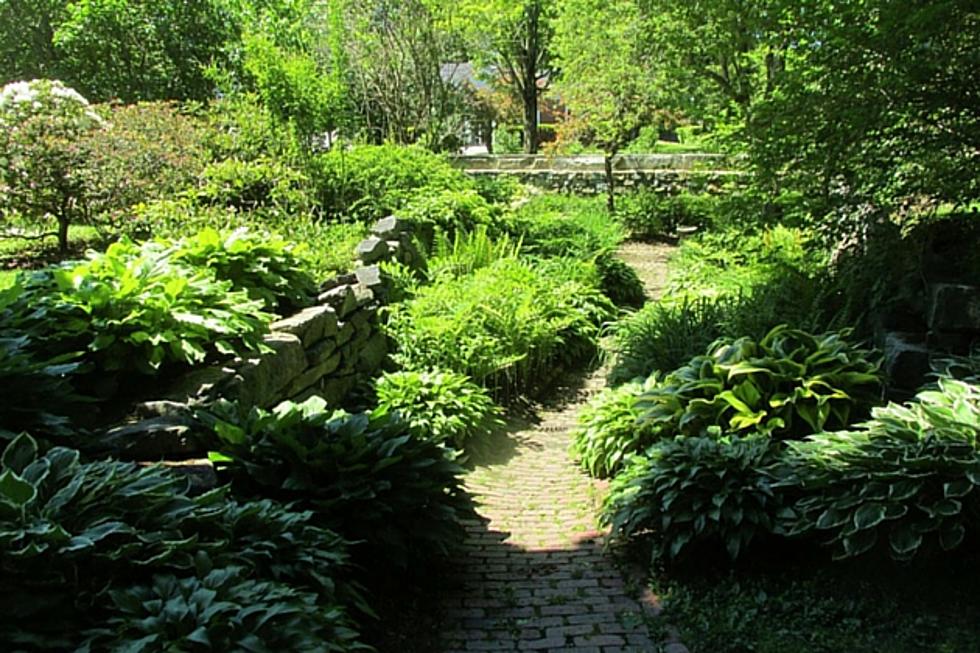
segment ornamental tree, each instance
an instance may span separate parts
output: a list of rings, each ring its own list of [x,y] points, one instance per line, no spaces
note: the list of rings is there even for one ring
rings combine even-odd
[[[57,232],[40,234],[39,238],[57,234],[60,252],[68,251],[68,225],[85,220],[90,213],[86,195],[91,173],[85,135],[103,128],[104,122],[80,94],[58,81],[48,80],[9,83],[0,90],[0,202],[4,218],[19,217],[40,227],[52,219],[57,222]]]

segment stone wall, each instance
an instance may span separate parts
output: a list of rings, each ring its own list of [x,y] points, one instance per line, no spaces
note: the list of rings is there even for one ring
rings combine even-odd
[[[567,157],[551,157],[540,155],[472,155],[455,157],[453,165],[471,175],[507,175],[516,177],[520,182],[548,190],[588,195],[608,192],[603,157],[594,155]],[[722,155],[692,154],[652,155],[618,155],[613,158],[613,174],[617,191],[623,192],[636,188],[644,188],[665,192],[675,192],[683,189],[718,190],[726,181],[740,177],[742,173],[730,169],[728,159]]]
[[[314,395],[323,396],[331,405],[339,406],[351,389],[377,375],[388,352],[387,339],[379,323],[379,310],[386,300],[385,286],[377,262],[395,260],[410,266],[420,265],[422,260],[412,243],[408,228],[392,216],[378,222],[372,229],[372,235],[357,246],[360,265],[351,273],[337,276],[321,284],[316,304],[272,324],[264,340],[267,351],[246,358],[195,369],[181,377],[153,399],[139,403],[125,423],[110,431],[108,440],[123,456],[141,460],[188,457],[201,453],[193,442],[185,437],[193,408],[222,398],[236,401],[245,406],[271,407],[284,400],[302,401]]]

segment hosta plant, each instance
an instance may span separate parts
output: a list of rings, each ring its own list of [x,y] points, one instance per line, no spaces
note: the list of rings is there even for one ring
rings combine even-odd
[[[783,325],[774,329],[758,342],[746,337],[733,340],[719,340],[711,346],[707,355],[697,356],[684,366],[668,374],[663,381],[644,393],[638,403],[641,424],[665,434],[695,436],[758,432],[781,438],[793,438],[827,429],[845,427],[878,399],[881,391],[881,375],[874,354],[848,343],[846,333],[809,334]]]
[[[273,316],[263,311],[260,302],[250,299],[244,291],[233,291],[231,282],[217,280],[209,270],[187,267],[172,260],[170,251],[152,242],[141,247],[125,239],[110,246],[105,253],[91,253],[86,261],[56,268],[25,277],[23,294],[9,306],[17,327],[31,335],[36,343],[56,353],[85,350],[85,360],[94,363],[100,371],[135,370],[150,373],[169,363],[197,364],[213,354],[239,354],[262,348],[261,338]]]
[[[213,445],[237,492],[247,496],[266,496],[295,503],[314,512],[318,523],[357,543],[353,551],[360,561],[370,561],[371,572],[408,568],[413,564],[447,554],[461,541],[462,529],[457,520],[470,512],[471,503],[460,482],[461,468],[447,458],[441,445],[412,433],[408,424],[380,409],[372,413],[352,414],[327,410],[325,401],[316,396],[302,403],[284,402],[271,411],[255,408],[243,414],[234,404],[221,404],[202,417],[215,434]]]
[[[692,437],[660,442],[652,447],[645,457],[636,457],[624,471],[614,479],[603,508],[603,518],[616,534],[626,537],[649,533],[656,543],[654,554],[670,559],[675,558],[691,545],[706,543],[721,545],[733,559],[738,557],[756,537],[770,533],[783,508],[781,497],[773,491],[767,471],[773,461],[774,443],[767,437],[729,438],[716,439]]]
[[[240,504],[229,499],[226,487],[193,498],[186,493],[187,481],[166,469],[110,461],[82,462],[77,451],[61,447],[42,452],[32,437],[20,434],[3,452],[0,474],[0,630],[0,640],[26,646],[74,651],[83,633],[112,621],[120,627],[116,633],[88,633],[112,638],[118,648],[152,635],[159,651],[202,639],[197,626],[205,627],[218,650],[222,650],[220,633],[249,631],[263,639],[268,632],[248,606],[263,596],[296,599],[286,611],[307,610],[312,599],[326,620],[312,625],[333,628],[343,642],[353,623],[347,614],[365,609],[360,589],[350,582],[346,542],[332,532],[313,526],[311,512],[295,512],[268,500]],[[200,599],[203,612],[187,613],[181,609],[156,614],[158,625],[175,620],[184,625],[157,631],[151,621],[122,625],[134,612],[143,609],[130,600],[119,603],[135,584],[154,583],[153,576],[172,576],[195,590],[192,600]],[[212,593],[200,589],[198,577],[213,568],[243,568],[253,586],[223,587],[221,606],[212,605]],[[277,619],[274,611],[264,619]],[[151,631],[136,634],[144,626]]]
[[[390,412],[397,412],[419,436],[451,447],[461,453],[472,440],[488,435],[494,429],[502,425],[501,410],[493,401],[486,390],[472,382],[468,377],[457,373],[437,370],[420,371],[403,371],[385,374],[376,383],[376,391],[379,405]]]
[[[96,628],[85,632],[86,640],[77,651],[84,653],[102,650],[241,651],[305,651],[326,653],[342,651],[371,650],[357,642],[357,632],[344,624],[342,610],[336,606],[325,608],[317,604],[317,595],[274,582],[250,579],[248,570],[242,567],[213,568],[202,556],[197,574],[189,576],[156,575],[148,584],[110,591],[111,616]]]
[[[212,270],[218,280],[230,282],[233,290],[244,290],[251,299],[262,301],[266,310],[281,312],[309,305],[317,289],[316,281],[306,270],[303,249],[275,236],[250,232],[246,229],[238,229],[230,233],[220,233],[207,227],[195,236],[185,238],[176,243],[172,260],[190,267]]]
[[[778,473],[779,484],[800,495],[786,527],[789,534],[817,534],[833,547],[836,558],[845,558],[860,555],[881,543],[896,559],[907,560],[928,546],[949,550],[959,547],[969,530],[977,528],[980,511],[980,458],[977,447],[980,436],[980,387],[948,379],[940,381],[939,390],[921,392],[912,403],[875,408],[872,419],[853,430],[820,434],[790,444]]]
[[[573,434],[572,453],[586,471],[595,477],[602,478],[613,476],[620,471],[631,455],[641,453],[656,440],[655,433],[648,428],[640,427],[636,423],[639,413],[636,407],[636,401],[642,392],[656,384],[657,378],[654,374],[645,383],[631,382],[602,392],[580,411]]]

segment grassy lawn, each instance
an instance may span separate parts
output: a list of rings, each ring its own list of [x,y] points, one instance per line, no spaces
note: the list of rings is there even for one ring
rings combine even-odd
[[[692,653],[834,653],[964,653],[980,651],[980,594],[975,590],[980,579],[980,555],[942,556],[941,560],[904,565],[885,560],[861,560],[830,564],[822,558],[786,560],[790,553],[760,551],[754,559],[733,570],[720,562],[715,569],[698,559],[695,569],[661,572],[653,582],[653,590],[665,599],[664,622],[675,625]]]
[[[52,236],[41,240],[37,240],[12,237],[0,237],[0,270],[41,267],[56,262],[62,258],[58,251],[57,237]],[[89,248],[99,248],[103,243],[103,238],[93,226],[74,225],[69,228],[69,252],[67,258],[78,258]]]

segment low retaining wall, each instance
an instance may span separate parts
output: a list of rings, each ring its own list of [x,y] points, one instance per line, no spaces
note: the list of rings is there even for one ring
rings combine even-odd
[[[237,401],[244,406],[270,407],[284,400],[301,401],[314,395],[322,396],[330,405],[339,406],[349,391],[377,374],[388,352],[388,342],[377,318],[386,298],[385,286],[377,262],[395,260],[410,266],[420,265],[422,260],[412,243],[409,229],[393,216],[378,222],[372,229],[372,235],[358,245],[357,252],[361,265],[352,273],[337,276],[322,284],[316,305],[273,323],[263,341],[269,351],[245,358],[192,370],[161,392],[158,398],[137,404],[128,420],[108,433],[108,442],[124,457],[137,460],[157,460],[163,458],[186,458],[203,453],[197,444],[186,436],[193,409],[221,398]]]
[[[596,155],[561,157],[550,157],[542,155],[469,155],[452,158],[453,165],[471,175],[512,176],[524,183],[548,190],[588,195],[608,192],[603,157]],[[614,182],[617,190],[623,192],[636,188],[644,188],[665,192],[674,192],[685,189],[710,191],[719,189],[727,180],[740,177],[743,173],[729,169],[728,158],[722,155],[700,154],[627,155],[614,156],[612,163]]]

